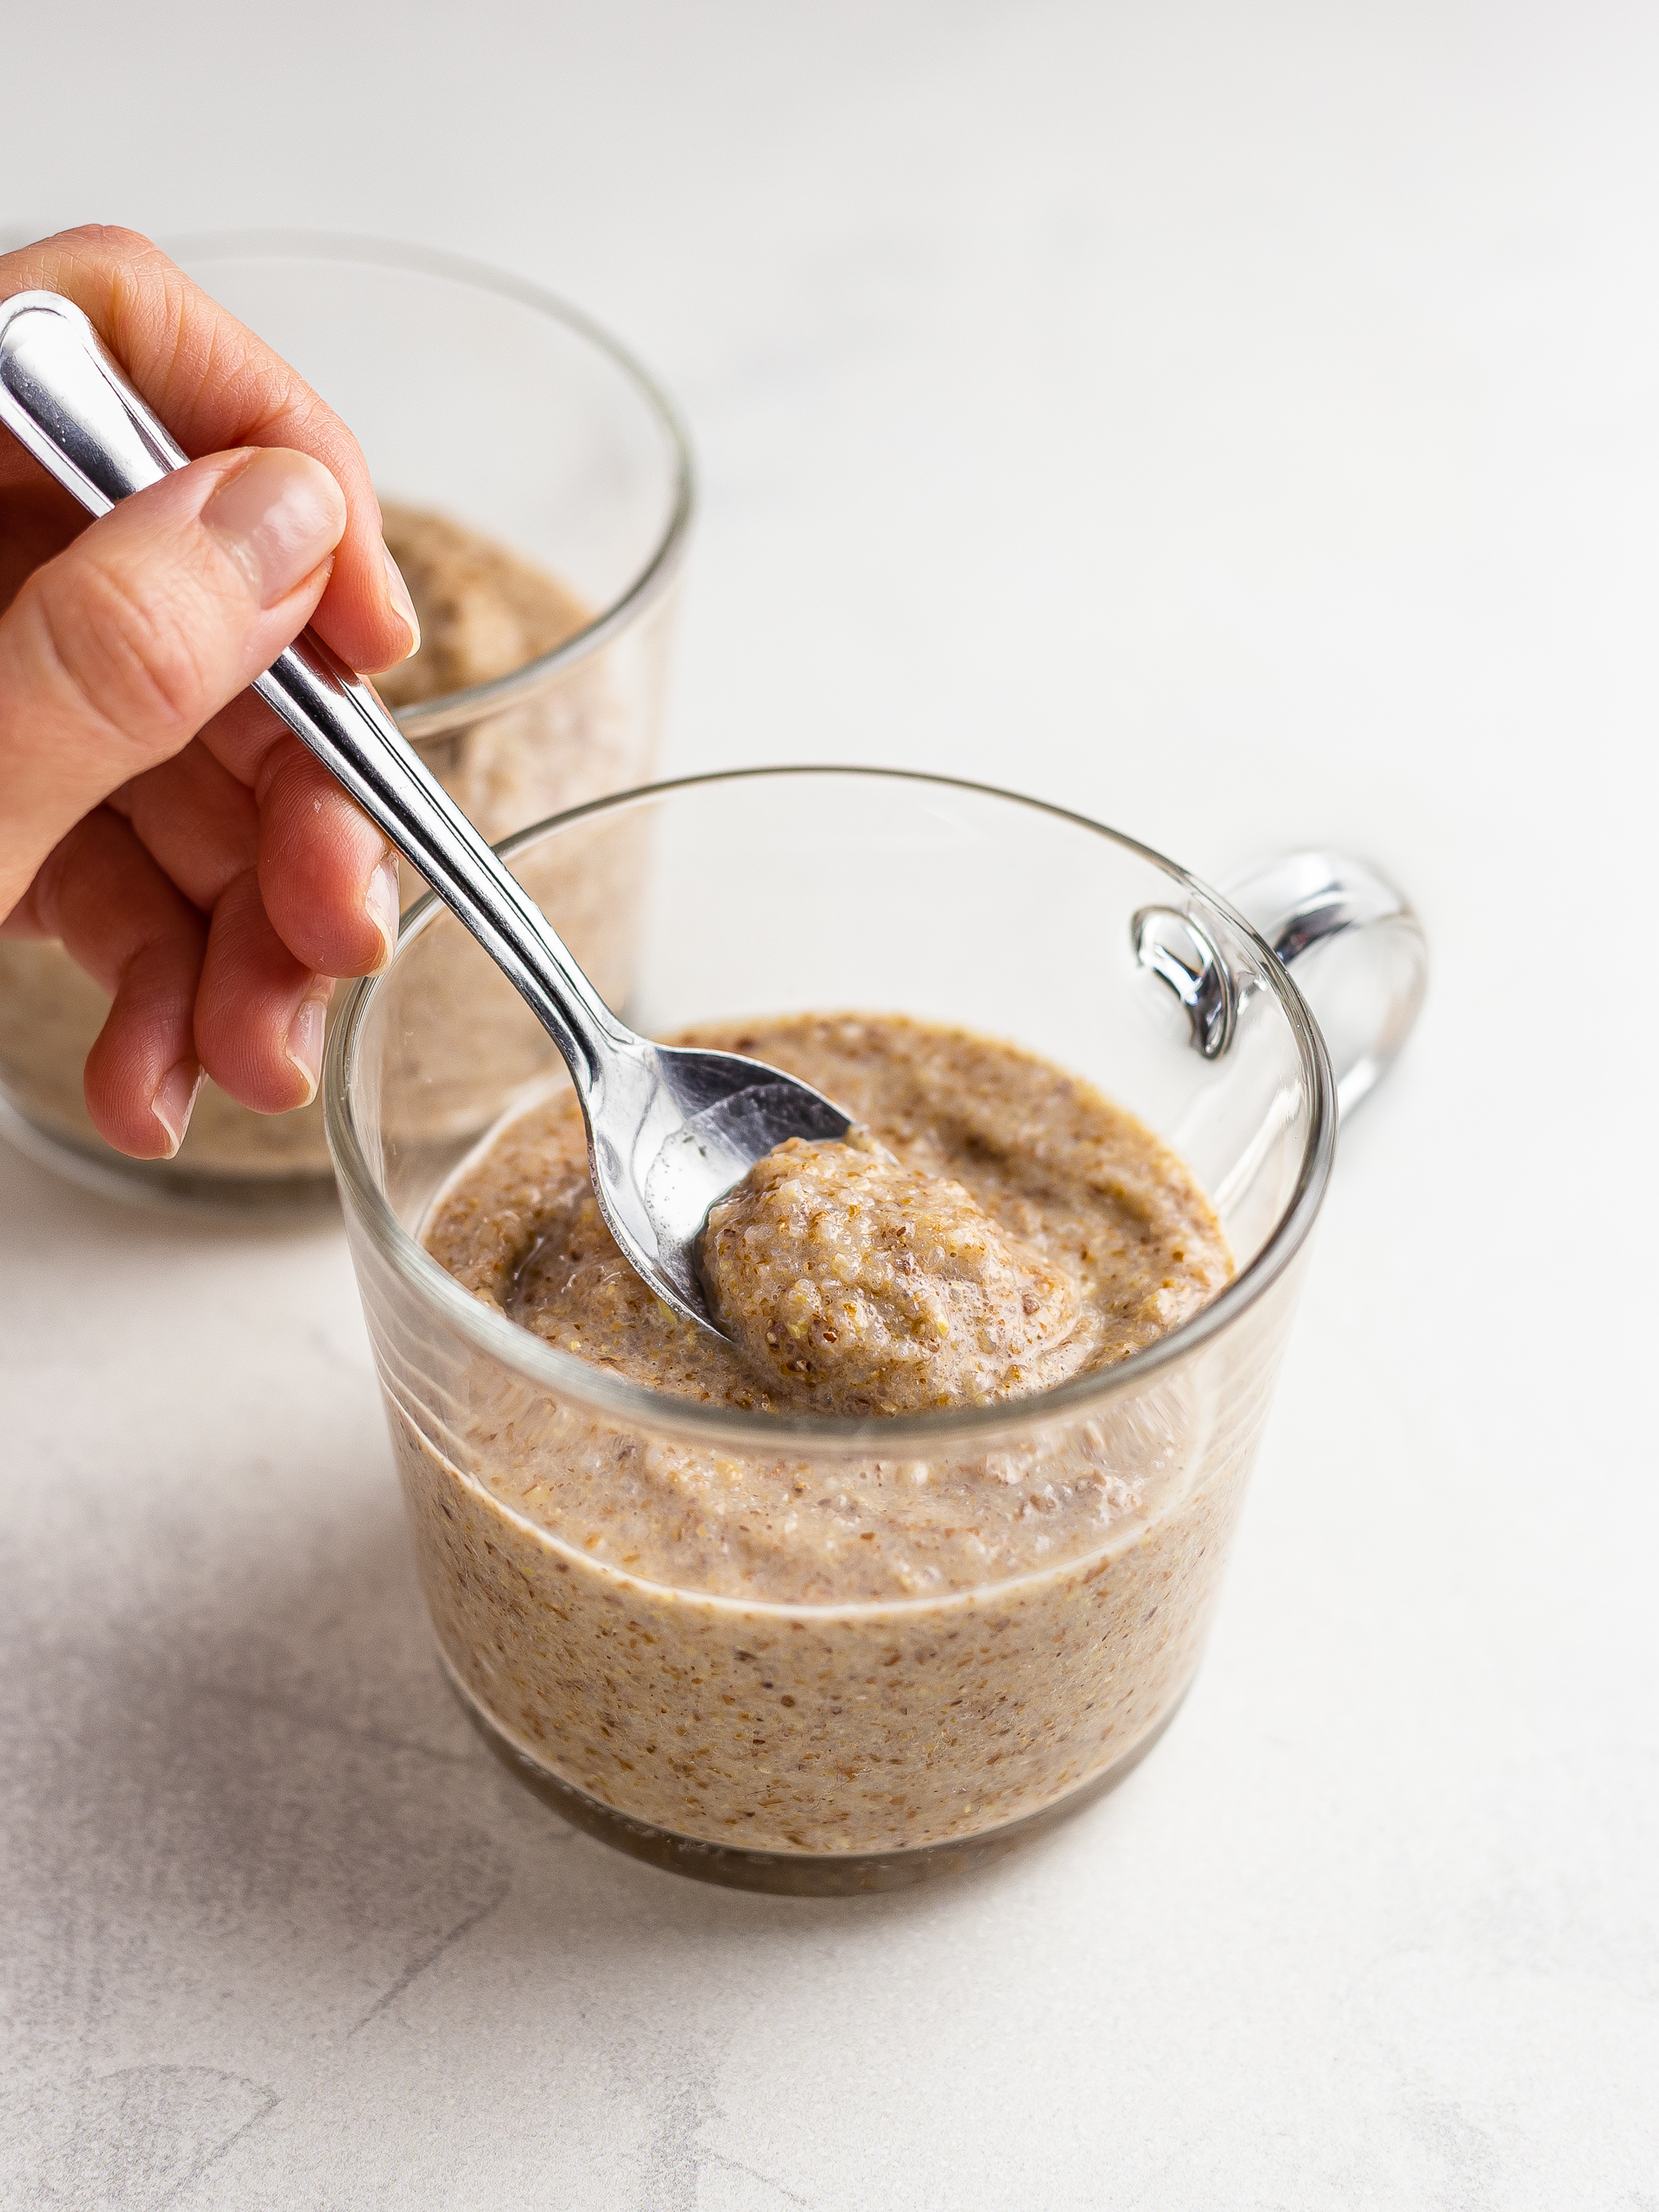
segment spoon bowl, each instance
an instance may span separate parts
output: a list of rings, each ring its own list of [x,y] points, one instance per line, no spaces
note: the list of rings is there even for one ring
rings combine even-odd
[[[844,1139],[851,1125],[849,1116],[818,1092],[766,1065],[732,1053],[660,1046],[636,1038],[606,1069],[598,1095],[585,1103],[592,1179],[601,1211],[620,1248],[640,1275],[678,1312],[723,1336],[705,1295],[697,1264],[697,1242],[710,1208],[743,1179],[753,1164],[789,1138]]]

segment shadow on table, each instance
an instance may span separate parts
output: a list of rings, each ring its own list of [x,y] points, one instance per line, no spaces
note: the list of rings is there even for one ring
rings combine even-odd
[[[316,2074],[398,2020],[407,2005],[444,2001],[432,1977],[464,1977],[470,2003],[495,1972],[491,1927],[518,1971],[601,1993],[659,1982],[715,1952],[745,1979],[804,1934],[900,1923],[938,1910],[938,1889],[849,1900],[784,1900],[714,1889],[643,1866],[577,1834],[502,1771],[463,1719],[438,1670],[392,1484],[341,1464],[341,1487],[359,1493],[298,1555],[246,1544],[228,1564],[182,1546],[166,1573],[100,1622],[39,1625],[29,1674],[57,1680],[52,1701],[71,1723],[46,1732],[10,1723],[12,1770],[31,1777],[22,1814],[23,1920],[18,1976],[35,2091],[16,2107],[29,2184],[41,2204],[143,2206],[176,2200]],[[659,2203],[677,2202],[671,2175],[695,2171],[708,2095],[686,2101],[688,2049],[677,2045],[658,2067]],[[955,1897],[999,1878],[995,1869],[947,1885]]]

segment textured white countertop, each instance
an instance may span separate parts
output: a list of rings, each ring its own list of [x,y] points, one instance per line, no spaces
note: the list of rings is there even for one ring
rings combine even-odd
[[[0,1151],[3,1934],[0,2203],[81,2208],[442,2206],[658,2212],[1215,2212],[1215,2208],[1649,2208],[1659,2204],[1653,1251],[1655,607],[1659,605],[1658,15],[1637,6],[1049,4],[1041,0],[288,7],[279,23],[185,0],[145,29],[104,3],[9,27],[2,222],[22,235],[92,216],[163,231],[279,222],[401,235],[474,252],[554,285],[630,337],[683,397],[702,452],[705,504],[681,639],[671,766],[825,757],[938,766],[1025,787],[1130,829],[1212,875],[1287,842],[1330,839],[1374,854],[1418,899],[1437,961],[1429,1008],[1406,1060],[1350,1130],[1208,1662],[1177,1727],[1121,1792],[1003,1867],[894,1898],[804,1904],[725,1893],[645,1869],[570,1833],[492,1764],[441,1686],[413,1579],[351,1274],[336,1225],[257,1235],[121,1210]]]

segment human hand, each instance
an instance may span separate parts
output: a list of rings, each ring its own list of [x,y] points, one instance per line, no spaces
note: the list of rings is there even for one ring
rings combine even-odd
[[[378,505],[356,441],[296,373],[135,232],[87,227],[0,257],[0,296],[47,289],[75,301],[193,461],[93,522],[9,435],[0,447],[0,934],[55,938],[113,997],[86,1066],[86,1108],[109,1144],[139,1159],[176,1153],[203,1071],[245,1106],[271,1113],[305,1104],[315,1093],[331,979],[376,971],[391,955],[399,916],[396,865],[385,838],[247,686],[309,622],[353,668],[374,672],[398,664],[419,642],[412,605],[381,540]]]

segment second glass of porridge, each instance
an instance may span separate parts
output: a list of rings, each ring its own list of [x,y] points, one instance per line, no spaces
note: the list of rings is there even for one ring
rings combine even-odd
[[[733,1885],[810,1894],[897,1886],[992,1857],[1109,1789],[1145,1754],[1175,1714],[1197,1668],[1332,1156],[1341,1078],[1353,1096],[1403,1036],[1421,985],[1421,942],[1408,911],[1293,868],[1263,936],[1178,868],[1105,828],[1006,794],[922,777],[811,769],[707,778],[608,801],[512,840],[508,861],[601,979],[608,940],[578,887],[626,851],[647,887],[616,1002],[639,1029],[744,1052],[803,1076],[853,1113],[855,1144],[783,1148],[709,1217],[702,1268],[732,1344],[668,1312],[621,1261],[594,1207],[575,1100],[549,1040],[446,911],[427,902],[385,976],[354,989],[330,1047],[324,1094],[346,1219],[440,1656],[464,1705],[498,1756],[578,1825],[659,1865]],[[1334,1077],[1320,1031],[1280,957],[1389,942]],[[522,1058],[478,1065],[453,978],[462,970]]]
[[[470,264],[408,248],[263,235],[182,244],[174,251],[190,275],[297,368],[359,436],[382,499],[387,541],[410,585],[423,632],[418,654],[377,683],[403,730],[462,808],[492,842],[585,801],[646,782],[654,768],[676,594],[692,506],[690,451],[674,410],[645,372],[607,336],[558,301]],[[78,1179],[184,1204],[287,1208],[332,1187],[321,1101],[284,1116],[257,1116],[205,1083],[181,1153],[170,1161],[133,1162],[105,1147],[84,1109],[81,1071],[108,1001],[58,944],[0,939],[0,1130]],[[589,948],[617,988],[637,888],[631,848],[618,840],[592,854],[582,896],[608,923],[608,944]],[[473,1021],[468,1048],[474,1060],[517,1050],[489,1021]],[[425,887],[404,868],[404,906]],[[443,1113],[441,1083],[428,1103]]]

